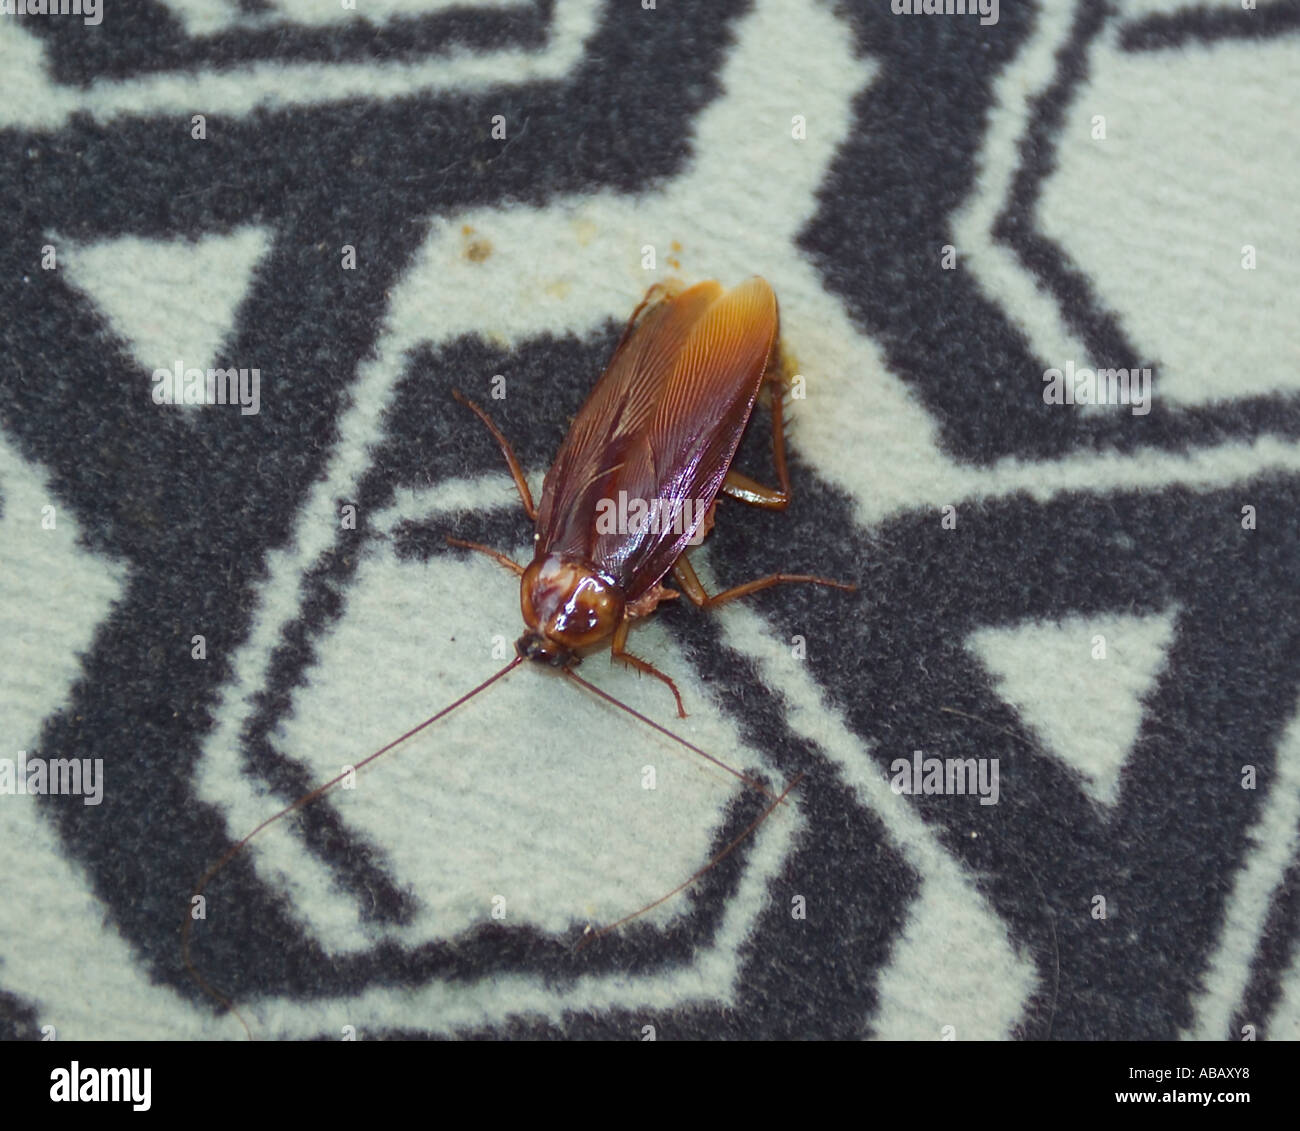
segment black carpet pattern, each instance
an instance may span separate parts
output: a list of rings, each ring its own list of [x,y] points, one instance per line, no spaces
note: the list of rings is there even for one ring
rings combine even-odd
[[[781,300],[783,348],[808,389],[788,402],[794,504],[781,514],[725,502],[697,561],[712,588],[787,569],[856,581],[856,595],[788,585],[713,613],[667,604],[630,644],[681,684],[691,718],[676,720],[665,688],[598,658],[582,674],[773,789],[804,775],[785,805],[683,894],[587,946],[584,935],[665,894],[737,839],[762,812],[764,799],[551,673],[524,668],[262,838],[206,885],[193,963],[262,1037],[1192,1039],[1300,1037],[1300,380],[1296,375],[1300,3],[1014,3],[980,15],[896,13],[888,1],[396,3],[379,6],[139,0],[101,15],[0,15],[0,716],[13,788],[0,795],[0,1024],[8,1038],[242,1038],[243,1030],[184,967],[180,925],[197,878],[260,821],[471,688],[507,662],[520,629],[515,579],[444,541],[451,534],[524,558],[532,536],[493,442],[450,393],[462,388],[490,410],[536,485],[641,295],[655,279],[766,276]],[[1043,372],[1066,364],[1150,372],[1146,405],[1048,404]],[[158,371],[184,366],[257,369],[257,406],[158,404]],[[997,772],[997,798],[891,789],[916,752]],[[68,757],[102,766],[102,796],[20,794],[20,765]],[[736,466],[771,481],[767,414],[759,409]]]

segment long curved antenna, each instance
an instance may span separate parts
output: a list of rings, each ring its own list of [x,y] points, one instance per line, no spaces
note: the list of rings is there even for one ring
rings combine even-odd
[[[354,766],[307,793],[265,820],[228,850],[199,880],[190,894],[182,924],[182,955],[185,966],[198,985],[210,996],[234,1014],[252,1041],[253,1037],[248,1024],[229,998],[207,982],[194,966],[190,951],[190,941],[193,921],[192,910],[194,900],[221,870],[266,828],[320,797],[346,778],[447,715],[502,678],[522,662],[522,657],[516,656],[511,662],[474,688],[402,735],[369,755]]]
[[[575,949],[581,950],[594,941],[654,909],[694,883],[719,863],[757,829],[800,782],[805,775],[801,772],[791,782],[781,794],[748,827],[707,863],[684,881],[660,898],[607,926],[594,931],[589,929]]]
[[[749,786],[764,794],[776,804],[783,803],[784,795],[778,797],[762,783],[737,770],[634,709],[580,676],[570,668],[560,668],[563,674],[603,700],[615,706],[660,733],[680,744]]]

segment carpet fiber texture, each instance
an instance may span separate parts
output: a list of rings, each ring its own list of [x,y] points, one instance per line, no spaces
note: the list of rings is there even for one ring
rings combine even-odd
[[[0,1024],[9,1038],[236,1038],[245,1032],[185,968],[180,923],[190,914],[193,965],[260,1037],[1123,1039],[1300,1038],[1300,373],[1296,331],[1300,273],[1300,3],[1064,0],[945,14],[934,3],[704,2],[139,0],[97,14],[0,14],[0,932]],[[689,717],[678,720],[664,684],[595,655],[578,670],[607,692],[775,791],[801,777],[786,803],[686,890],[593,942],[594,932],[672,891],[741,837],[766,808],[764,795],[554,672],[528,663],[259,838],[190,896],[203,873],[260,822],[454,700],[509,662],[522,627],[517,579],[488,558],[448,546],[449,534],[528,560],[533,536],[495,442],[451,390],[483,404],[513,444],[534,491],[646,288],[666,277],[733,284],[758,273],[780,299],[793,505],[777,513],[726,500],[692,562],[713,591],[782,569],[857,582],[856,593],[788,584],[709,612],[677,600],[631,632],[630,650],[677,679]],[[734,466],[774,483],[767,408],[759,407]],[[214,369],[244,372],[223,403],[202,403]]]

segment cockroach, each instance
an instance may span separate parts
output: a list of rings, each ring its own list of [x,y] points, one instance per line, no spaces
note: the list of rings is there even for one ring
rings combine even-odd
[[[613,658],[663,682],[673,695],[679,717],[687,716],[674,679],[626,650],[630,626],[683,594],[697,607],[709,609],[782,583],[806,583],[852,591],[856,585],[805,574],[775,573],[709,595],[684,553],[712,528],[719,493],[760,508],[785,509],[791,501],[791,488],[784,447],[783,380],[775,366],[779,320],[776,296],[767,281],[755,276],[728,291],[712,280],[685,289],[675,279],[653,286],[634,312],[607,367],[576,416],[544,480],[540,505],[536,505],[520,464],[507,438],[481,406],[454,389],[452,396],[479,418],[501,450],[523,507],[535,527],[533,560],[525,566],[489,546],[448,537],[450,545],[489,557],[519,577],[524,630],[511,662],[469,692],[355,765],[357,771],[478,695],[527,659],[550,668],[766,795],[771,802],[758,819],[711,861],[667,895],[597,932],[589,928],[583,944],[651,910],[695,881],[730,852],[789,795],[799,778],[778,795],[582,678],[575,670],[581,659],[608,642]],[[773,459],[779,486],[772,489],[730,467],[765,381],[771,384]],[[191,905],[215,875],[264,829],[322,796],[345,778],[346,772],[314,789],[256,827],[202,876],[190,897],[182,927],[182,951],[187,970],[209,994],[240,1016],[232,1003],[203,979],[190,959]],[[680,589],[662,584],[670,573]]]

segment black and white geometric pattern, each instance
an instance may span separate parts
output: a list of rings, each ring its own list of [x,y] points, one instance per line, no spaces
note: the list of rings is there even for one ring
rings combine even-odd
[[[0,795],[0,1022],[13,1038],[241,1038],[244,1030],[191,980],[181,961],[180,922],[195,879],[256,824],[496,672],[521,631],[517,581],[491,562],[447,547],[449,533],[527,558],[532,535],[494,443],[450,392],[458,387],[490,408],[536,486],[632,310],[655,279],[769,279],[807,396],[789,403],[794,505],[778,514],[726,502],[694,562],[712,589],[785,568],[858,581],[857,594],[789,585],[707,614],[677,601],[634,630],[630,647],[678,680],[690,718],[677,720],[665,687],[596,657],[582,673],[653,719],[777,788],[804,773],[788,804],[685,893],[582,950],[581,935],[671,891],[756,819],[761,797],[551,672],[524,667],[259,840],[209,884],[194,960],[262,1038],[436,1036],[604,1038],[1199,1039],[1300,1038],[1300,391],[1299,2],[1002,2],[997,17],[894,14],[889,3],[358,0],[137,0],[90,24],[72,15],[0,17],[0,756],[102,758],[104,797]],[[1150,368],[1150,410],[1044,403],[1044,370],[1072,366]],[[891,765],[914,753],[999,761],[999,799],[895,793]],[[154,371],[183,365],[258,369],[259,407],[155,404]],[[736,466],[771,481],[767,419],[760,410]]]

